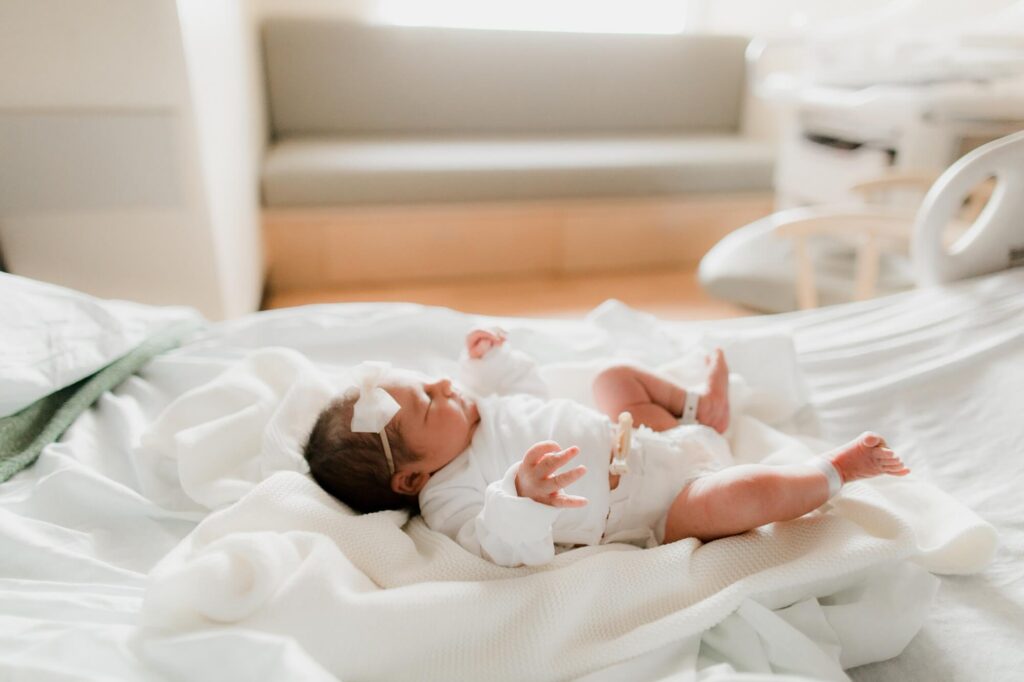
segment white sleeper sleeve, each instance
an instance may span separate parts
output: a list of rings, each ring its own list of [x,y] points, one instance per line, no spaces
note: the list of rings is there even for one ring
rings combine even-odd
[[[502,345],[492,349],[482,358],[472,360],[464,350],[460,359],[460,376],[462,383],[477,395],[482,397],[494,394],[501,395],[524,393],[543,398],[548,398],[548,389],[540,375],[536,362],[525,353],[511,349],[507,341]]]
[[[517,496],[515,480],[519,467],[517,463],[510,467],[502,479],[491,483],[484,490],[461,487],[446,491],[447,501],[438,500],[437,514],[431,513],[428,525],[452,538],[467,550],[501,566],[542,565],[552,560],[555,554],[552,527],[561,509]]]

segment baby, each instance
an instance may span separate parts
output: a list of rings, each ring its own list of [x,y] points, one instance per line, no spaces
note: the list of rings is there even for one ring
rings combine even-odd
[[[325,490],[361,513],[418,506],[428,526],[451,537],[465,548],[500,565],[540,565],[554,557],[556,547],[625,541],[646,547],[692,537],[707,541],[744,532],[765,524],[797,518],[821,506],[846,482],[885,474],[903,476],[908,470],[880,436],[870,433],[803,465],[733,465],[723,433],[729,424],[728,367],[720,349],[708,356],[706,386],[688,389],[631,365],[610,367],[595,377],[593,392],[598,411],[571,400],[550,399],[531,359],[509,348],[501,330],[476,329],[467,336],[462,366],[463,391],[446,378],[434,380],[372,362],[359,367],[360,384],[332,402],[319,416],[304,452],[314,478]],[[640,428],[620,434],[615,420],[626,412]]]

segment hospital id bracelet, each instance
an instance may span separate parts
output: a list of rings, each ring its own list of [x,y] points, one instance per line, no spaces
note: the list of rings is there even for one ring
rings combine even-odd
[[[685,425],[697,424],[697,414],[700,401],[700,391],[696,388],[692,388],[686,390],[686,395],[685,402],[680,420],[680,424]]]
[[[841,476],[839,472],[833,463],[824,457],[818,456],[807,462],[820,471],[826,476],[828,483],[829,499],[833,498],[840,490],[843,484]]]

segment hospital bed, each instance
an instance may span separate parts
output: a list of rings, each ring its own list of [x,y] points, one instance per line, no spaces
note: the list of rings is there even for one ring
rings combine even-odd
[[[609,301],[582,320],[493,319],[407,304],[360,304],[313,306],[256,314],[190,331],[178,349],[159,354],[137,374],[103,395],[31,466],[0,485],[0,679],[99,679],[389,679],[468,678],[458,646],[394,673],[404,650],[432,633],[394,631],[390,656],[336,657],[347,643],[326,624],[315,634],[301,629],[302,620],[336,597],[331,581],[349,580],[360,588],[350,606],[377,604],[366,613],[365,629],[407,613],[403,597],[415,589],[436,589],[438,614],[461,607],[440,597],[478,590],[477,613],[482,623],[496,604],[520,603],[524,613],[546,613],[564,638],[566,656],[575,655],[574,675],[556,674],[558,658],[509,660],[492,653],[491,679],[515,678],[508,671],[533,670],[532,679],[783,679],[788,674],[841,680],[794,662],[810,643],[849,662],[878,661],[848,670],[854,680],[1014,679],[1024,665],[1024,502],[1018,489],[1024,478],[1024,270],[1018,267],[883,298],[807,312],[715,322],[664,322]],[[904,572],[887,581],[824,588],[804,601],[784,590],[743,600],[736,613],[674,639],[654,622],[632,622],[617,638],[562,617],[543,587],[570,574],[583,591],[600,582],[588,567],[617,566],[625,594],[645,588],[635,563],[664,572],[674,550],[582,549],[560,554],[551,568],[529,575],[473,565],[490,579],[472,583],[448,578],[454,549],[413,522],[403,526],[395,513],[356,518],[316,497],[299,472],[277,472],[213,514],[184,494],[196,483],[154,455],[147,442],[171,405],[271,347],[293,363],[309,362],[329,374],[368,355],[429,372],[444,371],[465,330],[479,323],[500,323],[545,365],[568,372],[607,357],[659,365],[710,341],[747,354],[749,371],[779,372],[773,353],[793,349],[794,373],[774,375],[772,383],[796,408],[781,429],[820,442],[844,442],[868,427],[886,434],[919,480],[934,485],[996,527],[999,547],[976,575],[948,576],[937,581],[911,562],[885,565]],[[192,312],[101,301],[11,276],[1,276],[0,291],[6,314],[2,363],[7,411],[98,368],[167,326],[200,322]],[[169,582],[187,577],[171,559],[215,542],[223,546],[262,534],[270,543],[285,542],[292,524],[315,506],[320,532],[300,533],[305,555],[286,543],[235,584],[204,583],[188,596]],[[159,614],[178,613],[184,600],[201,609],[272,579],[285,611],[222,612],[198,626],[161,631]],[[338,533],[362,523],[407,539],[399,550],[359,555],[359,571],[332,545],[368,541]],[[442,576],[424,585],[390,574],[403,555],[426,562]],[[237,509],[264,503],[263,516],[231,538],[217,533],[239,521]],[[188,566],[214,576],[237,569],[221,555]],[[906,641],[887,638],[906,614],[894,607],[921,614]],[[300,568],[325,548],[334,551],[330,570],[304,574]],[[874,508],[864,492],[851,496],[844,511],[854,515]],[[851,643],[829,638],[846,626],[862,633]],[[363,574],[388,576],[392,589],[382,590]],[[524,593],[509,592],[521,577],[537,589]],[[1019,229],[1001,234],[1003,248],[1020,239]],[[874,600],[874,621],[854,608]],[[830,521],[822,517],[791,528],[812,529]],[[738,542],[763,542],[771,536],[754,532]],[[257,432],[257,450],[274,439]],[[614,598],[594,588],[592,602]],[[259,413],[235,415],[264,424]],[[258,474],[237,470],[232,481]],[[282,629],[274,618],[301,626]],[[515,621],[503,633],[515,637]],[[588,639],[605,643],[587,650]]]

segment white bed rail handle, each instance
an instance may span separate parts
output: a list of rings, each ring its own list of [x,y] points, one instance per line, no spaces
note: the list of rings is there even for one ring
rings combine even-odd
[[[943,174],[928,193],[917,215],[911,247],[911,255],[918,285],[934,285],[997,271],[1016,265],[1024,265],[1024,132],[1019,132],[989,143],[964,156]],[[968,231],[948,250],[943,242],[943,234],[947,226],[960,210],[964,200],[976,185],[994,176],[997,184],[989,202]]]

